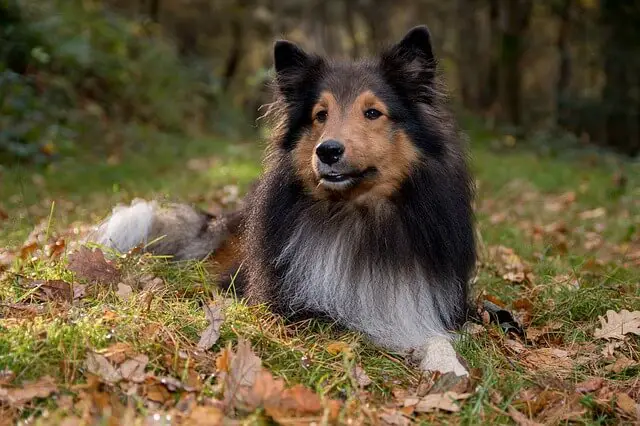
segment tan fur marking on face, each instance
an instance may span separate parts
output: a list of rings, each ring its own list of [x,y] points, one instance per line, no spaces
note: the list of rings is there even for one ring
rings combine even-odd
[[[415,163],[419,160],[419,154],[409,138],[402,130],[394,128],[388,117],[388,106],[370,91],[362,92],[350,105],[341,107],[331,93],[323,92],[313,110],[313,118],[320,111],[328,111],[327,119],[323,124],[314,120],[313,126],[298,142],[293,152],[295,164],[299,175],[313,196],[320,199],[341,198],[351,199],[360,204],[376,203],[397,191]],[[329,190],[319,185],[320,178],[317,171],[318,160],[315,154],[316,146],[329,139],[339,140],[345,147],[344,160],[353,170],[362,171],[372,167],[377,170],[376,175],[366,179],[353,188],[346,191],[337,192]],[[381,112],[382,116],[374,120],[367,119],[364,112],[372,108]]]
[[[313,123],[311,129],[304,134],[298,141],[292,153],[298,174],[307,188],[313,193],[317,187],[319,179],[316,176],[313,165],[316,146],[322,141],[326,139],[322,137],[324,130],[330,121],[338,119],[340,115],[340,109],[337,101],[332,93],[326,91],[321,93],[319,100],[314,106],[312,110],[312,117]],[[314,119],[318,113],[323,110],[327,112],[327,119],[323,124]]]

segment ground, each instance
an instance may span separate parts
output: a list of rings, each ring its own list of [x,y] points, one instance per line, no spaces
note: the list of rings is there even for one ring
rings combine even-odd
[[[400,356],[375,348],[358,335],[319,321],[288,325],[261,307],[246,307],[231,294],[217,293],[205,263],[174,264],[135,252],[115,257],[84,250],[76,242],[86,229],[108,213],[111,205],[138,197],[171,199],[195,203],[213,212],[232,207],[259,172],[262,146],[255,142],[231,143],[205,135],[191,138],[140,128],[123,137],[147,143],[132,143],[130,148],[56,162],[42,169],[10,165],[0,171],[0,423],[31,419],[41,423],[90,424],[210,424],[263,423],[273,420],[283,424],[332,423],[371,424],[448,423],[483,424],[632,423],[639,420],[640,379],[640,167],[616,156],[593,151],[532,150],[510,135],[497,135],[470,121],[472,164],[478,183],[477,215],[480,256],[473,294],[480,322],[467,327],[456,347],[470,368],[470,379],[422,374]],[[487,301],[503,309],[500,326],[493,321]]]

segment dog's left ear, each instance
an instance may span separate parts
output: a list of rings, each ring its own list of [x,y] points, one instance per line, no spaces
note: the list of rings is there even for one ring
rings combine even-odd
[[[433,82],[436,70],[436,60],[433,54],[430,31],[425,25],[412,28],[400,42],[393,46],[381,55],[381,66],[390,83],[397,86],[409,96],[417,101],[428,103],[431,97]]]

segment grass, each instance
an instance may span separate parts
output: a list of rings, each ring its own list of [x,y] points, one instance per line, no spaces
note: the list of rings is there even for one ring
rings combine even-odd
[[[640,167],[611,156],[548,157],[519,147],[494,149],[494,136],[473,124],[471,128],[473,167],[480,186],[477,208],[481,257],[474,294],[504,304],[532,331],[555,323],[553,330],[534,341],[523,342],[522,352],[512,350],[515,338],[490,325],[459,341],[458,349],[471,368],[475,389],[458,414],[435,413],[412,416],[417,423],[442,422],[473,424],[512,422],[509,409],[515,408],[545,422],[603,424],[627,419],[603,393],[578,395],[575,404],[565,399],[576,397],[575,384],[593,377],[603,377],[612,396],[623,392],[635,399],[640,397],[640,383],[637,379],[640,345],[637,337],[631,337],[617,351],[636,363],[617,372],[607,368],[615,361],[600,355],[606,341],[593,339],[593,331],[607,310],[640,310],[640,267],[628,254],[640,248]],[[120,341],[149,356],[148,371],[185,380],[193,368],[204,386],[199,400],[219,396],[215,364],[217,352],[240,337],[249,339],[265,366],[289,385],[302,383],[325,397],[344,400],[341,420],[368,421],[377,408],[397,409],[397,389],[415,390],[427,379],[397,355],[378,350],[359,335],[319,321],[288,325],[262,307],[248,307],[237,301],[227,309],[219,341],[211,351],[192,352],[206,323],[202,308],[216,291],[205,263],[172,264],[162,260],[139,255],[118,260],[129,282],[142,282],[145,276],[159,277],[164,284],[158,291],[136,291],[127,300],[119,296],[116,288],[92,287],[85,297],[70,304],[37,301],[28,284],[36,279],[78,281],[63,261],[52,261],[44,257],[18,261],[13,272],[4,273],[0,287],[0,370],[12,370],[16,384],[51,374],[66,394],[79,401],[78,384],[87,380],[83,365],[87,348],[104,349]],[[43,222],[49,236],[58,236],[75,223],[94,223],[109,212],[110,205],[137,197],[185,200],[206,207],[225,205],[220,199],[237,187],[241,194],[259,173],[262,147],[255,143],[231,143],[206,136],[188,140],[139,127],[127,135],[131,148],[114,155],[87,155],[39,169],[11,165],[0,170],[0,209],[8,215],[0,230],[0,247],[16,250],[36,225]],[[20,409],[6,409],[23,419],[33,416],[56,422],[68,414],[80,415],[78,407],[66,407],[55,397],[38,400]],[[503,278],[506,263],[494,253],[496,246],[509,247],[517,257],[517,268],[527,271],[528,280],[519,284]],[[527,357],[541,348],[556,348],[569,354],[562,368],[544,369]],[[361,390],[352,372],[355,366],[362,366],[373,383]],[[160,407],[142,398],[135,398],[137,413],[148,414]],[[625,168],[626,185],[617,174],[621,166]],[[179,402],[180,395],[176,393],[165,408]],[[122,397],[122,390],[110,387],[108,391]],[[192,353],[185,367],[184,351]],[[74,234],[65,234],[69,247]],[[583,213],[602,208],[605,213]],[[577,404],[578,414],[568,411]],[[261,413],[249,417],[258,422]]]

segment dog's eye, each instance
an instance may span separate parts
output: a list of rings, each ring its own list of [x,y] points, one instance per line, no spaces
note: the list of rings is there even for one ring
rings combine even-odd
[[[328,115],[327,111],[318,111],[320,112],[316,113],[315,120],[321,123],[325,122],[327,119]]]
[[[372,108],[370,108],[364,112],[364,116],[369,120],[375,120],[382,116],[383,115],[379,110]]]

